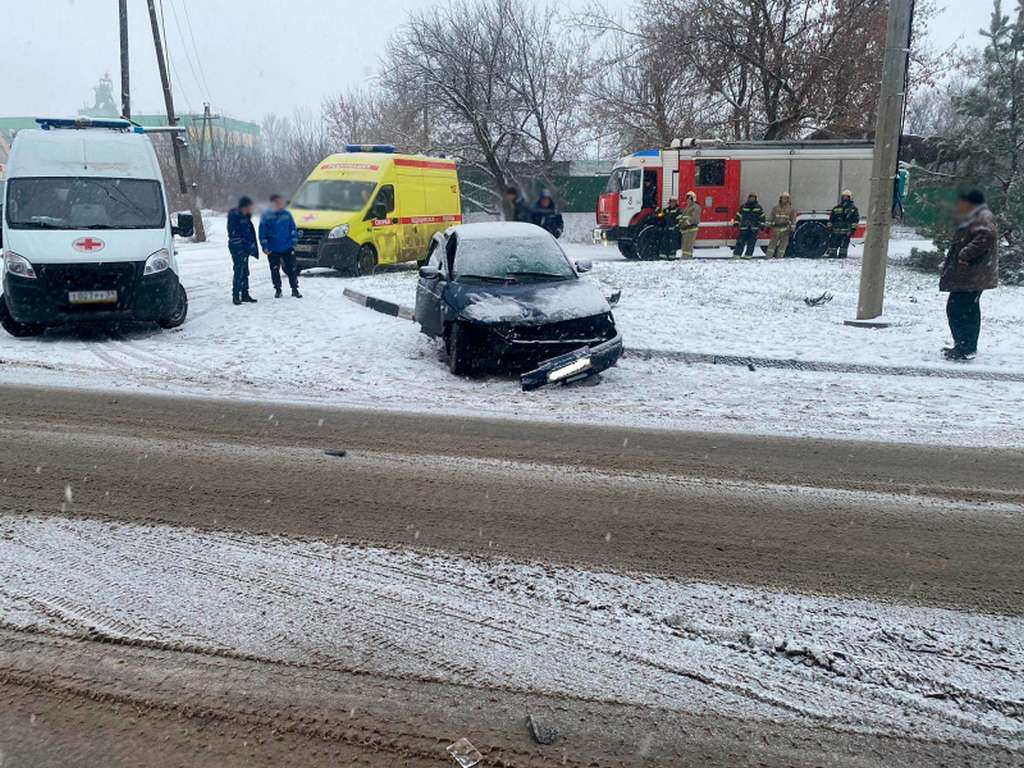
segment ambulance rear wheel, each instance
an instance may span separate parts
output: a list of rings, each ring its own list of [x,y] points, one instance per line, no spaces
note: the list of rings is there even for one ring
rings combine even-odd
[[[6,332],[15,337],[31,337],[41,335],[45,330],[44,326],[32,324],[21,323],[15,320],[11,315],[7,307],[6,301],[1,293],[0,296],[0,324]]]
[[[619,240],[617,243],[618,248],[622,256],[630,260],[635,260],[637,257],[637,253],[635,243],[630,240]]]
[[[365,276],[374,274],[377,265],[377,253],[371,245],[364,245],[358,250],[354,271],[355,276]]]

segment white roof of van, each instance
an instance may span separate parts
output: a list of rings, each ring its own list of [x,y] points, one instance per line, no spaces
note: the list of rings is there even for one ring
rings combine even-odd
[[[82,176],[130,178],[163,180],[151,142],[146,135],[94,128],[90,129],[23,129],[16,134],[7,165],[7,178],[28,177]]]

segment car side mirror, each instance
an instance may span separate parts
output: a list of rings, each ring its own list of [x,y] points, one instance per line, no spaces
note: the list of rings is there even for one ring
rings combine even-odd
[[[426,279],[436,279],[440,277],[441,273],[438,267],[434,266],[424,266],[419,268],[419,277]]]
[[[190,213],[182,213],[175,214],[175,221],[172,227],[172,235],[188,238],[194,236],[195,227],[194,216]]]
[[[590,272],[593,268],[593,264],[591,260],[587,259],[581,259],[574,262],[578,273],[583,273]]]

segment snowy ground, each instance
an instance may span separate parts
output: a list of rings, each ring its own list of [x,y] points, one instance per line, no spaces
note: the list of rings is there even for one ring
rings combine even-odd
[[[0,593],[0,614],[5,626],[175,649],[332,669],[348,669],[495,689],[499,688],[738,718],[827,724],[837,730],[905,737],[911,734],[969,744],[1020,748],[1024,734],[1018,708],[1024,692],[1024,620],[931,608],[916,608],[840,598],[802,596],[773,591],[552,566],[528,565],[324,542],[94,520],[22,516],[0,522],[0,561],[9,565]]]
[[[0,336],[0,367],[5,381],[153,391],[463,413],[485,413],[554,420],[635,423],[666,427],[968,444],[1024,445],[1024,384],[738,368],[628,357],[591,385],[524,394],[512,379],[462,380],[449,375],[437,346],[420,335],[413,324],[374,313],[342,298],[344,286],[412,304],[416,273],[406,268],[354,281],[325,271],[305,274],[301,280],[306,299],[272,299],[265,259],[253,263],[253,291],[261,303],[237,308],[230,304],[230,261],[225,248],[224,219],[209,221],[210,243],[180,245],[181,276],[190,294],[190,321],[173,333],[142,325],[96,334],[57,329],[36,340]],[[570,256],[596,260],[593,279],[624,290],[616,315],[629,348],[785,357],[809,360],[945,367],[936,353],[947,339],[943,303],[933,277],[890,266],[886,314],[896,325],[884,331],[861,331],[842,324],[855,310],[860,258],[843,261],[733,261],[712,257],[691,262],[639,263],[621,261],[614,249],[570,243]],[[1004,288],[985,295],[982,349],[973,369],[1024,372],[1024,351],[1019,341],[1024,315],[1024,290]],[[836,298],[826,306],[809,309],[801,299],[828,291]],[[894,241],[894,255],[925,243]]]

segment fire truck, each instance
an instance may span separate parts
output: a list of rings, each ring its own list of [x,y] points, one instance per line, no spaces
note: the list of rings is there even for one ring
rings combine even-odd
[[[639,151],[618,161],[597,204],[595,241],[615,242],[623,256],[630,259],[657,259],[662,230],[655,210],[675,198],[681,202],[688,191],[693,191],[702,210],[696,245],[708,247],[734,244],[738,232],[732,224],[736,212],[749,193],[755,193],[767,214],[783,192],[789,192],[799,216],[787,255],[791,257],[820,258],[825,254],[829,238],[828,217],[844,189],[850,189],[863,217],[852,242],[861,242],[864,235],[863,215],[867,212],[873,144],[867,141],[725,142],[714,140],[687,139],[674,141],[671,148]],[[763,230],[757,242],[765,247],[771,232]]]

